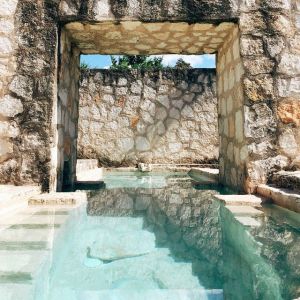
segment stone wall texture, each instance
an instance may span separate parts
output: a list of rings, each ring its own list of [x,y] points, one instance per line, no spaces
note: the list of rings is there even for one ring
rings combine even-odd
[[[57,151],[57,139],[62,138],[53,119],[57,110],[59,82],[63,79],[58,71],[62,62],[61,57],[61,34],[66,23],[75,22],[83,26],[75,26],[77,30],[76,37],[68,30],[71,42],[70,51],[77,48],[82,52],[90,47],[87,37],[90,33],[82,32],[88,26],[97,24],[98,28],[106,23],[117,26],[122,25],[121,31],[134,30],[134,26],[153,22],[152,31],[161,30],[153,24],[160,23],[168,23],[168,29],[172,31],[171,23],[181,23],[176,28],[177,41],[174,34],[167,35],[164,26],[160,35],[155,34],[155,38],[162,40],[159,50],[172,43],[181,43],[181,47],[174,47],[173,52],[205,53],[214,52],[221,53],[229,34],[222,25],[220,32],[217,27],[224,22],[231,22],[230,30],[234,31],[238,26],[238,38],[243,74],[240,80],[243,92],[243,104],[241,109],[243,126],[243,142],[236,144],[232,137],[228,141],[232,143],[235,153],[243,153],[244,162],[238,164],[226,157],[224,161],[224,170],[231,179],[225,184],[234,185],[249,192],[255,191],[256,184],[267,182],[273,172],[279,169],[299,168],[300,135],[299,130],[300,65],[299,39],[300,21],[300,0],[219,0],[215,1],[141,0],[118,1],[114,0],[60,0],[55,1],[17,0],[7,0],[0,3],[0,125],[0,183],[41,184],[44,189],[59,187],[49,178],[61,173]],[[191,45],[182,48],[184,35],[180,37],[180,31],[188,27],[188,32],[199,37],[197,48],[191,49]],[[142,54],[151,52],[144,45],[142,35],[133,45],[140,44],[139,49],[134,51]],[[240,116],[236,106],[227,117],[228,121]],[[210,32],[205,32],[205,24],[214,25]],[[232,156],[232,146],[228,146],[228,157]],[[208,34],[220,40],[207,39]],[[118,41],[118,37],[114,35],[109,37]],[[194,26],[195,32],[191,31],[189,26]],[[241,181],[238,171],[243,174]],[[66,162],[72,158],[65,156]],[[196,30],[198,23],[203,24]],[[243,180],[245,187],[240,187]],[[233,62],[227,68],[233,67]]]
[[[217,117],[216,78],[214,70],[205,69],[177,70],[168,69],[161,71],[145,72],[136,70],[128,71],[97,70],[83,71],[80,90],[78,153],[79,158],[97,158],[103,166],[132,166],[139,162],[156,163],[208,163],[217,161],[219,150],[218,145],[219,141],[218,134]]]

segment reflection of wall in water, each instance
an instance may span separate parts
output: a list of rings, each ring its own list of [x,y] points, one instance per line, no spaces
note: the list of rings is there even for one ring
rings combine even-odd
[[[168,247],[177,259],[187,260],[193,263],[193,273],[200,274],[200,281],[207,287],[216,288],[216,285],[222,285],[216,281],[222,277],[218,271],[222,259],[221,236],[219,218],[219,203],[212,200],[212,195],[218,192],[211,190],[199,191],[191,188],[191,182],[169,184],[168,187],[161,189],[131,189],[127,188],[119,189],[103,190],[90,197],[87,210],[89,215],[125,216],[133,216],[140,215],[144,216],[144,226],[155,233],[157,246],[162,247]],[[201,273],[206,275],[201,279]]]
[[[227,209],[217,201],[212,200],[212,195],[218,193],[214,190],[196,190],[191,188],[191,183],[187,182],[170,184],[167,188],[159,189],[133,189],[129,188],[103,190],[90,197],[88,204],[88,214],[92,216],[100,215],[115,216],[144,216],[144,223],[146,228],[155,233],[157,245],[161,247],[168,247],[176,258],[192,262],[194,271],[206,288],[217,286],[224,289],[224,296],[230,299],[239,300],[242,294],[245,299],[290,299],[297,294],[297,287],[299,287],[300,270],[296,260],[300,242],[295,230],[286,226],[275,226],[269,218],[259,227],[252,229],[251,235],[247,234],[247,229],[239,223]],[[282,284],[283,280],[290,283],[287,287]],[[263,246],[257,244],[260,236]],[[252,233],[257,239],[252,238]],[[205,274],[202,279],[201,274]]]

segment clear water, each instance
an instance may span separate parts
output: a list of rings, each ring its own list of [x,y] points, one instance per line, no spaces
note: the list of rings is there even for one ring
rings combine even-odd
[[[263,207],[264,215],[256,218],[260,225],[256,227],[245,227],[238,222],[230,211],[212,196],[218,193],[231,193],[218,185],[202,183],[197,184],[184,174],[157,173],[153,174],[127,173],[110,173],[105,176],[106,188],[95,191],[90,191],[87,205],[74,211],[57,241],[51,255],[51,260],[35,282],[36,290],[35,300],[104,300],[115,299],[119,300],[166,299],[174,300],[223,299],[294,299],[300,296],[300,225],[299,214],[292,213],[272,205]]]

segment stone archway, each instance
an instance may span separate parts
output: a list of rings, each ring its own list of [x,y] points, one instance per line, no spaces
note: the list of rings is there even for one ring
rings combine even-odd
[[[195,24],[203,23],[215,26],[224,22],[233,22],[239,29],[239,46],[242,65],[244,72],[241,79],[243,99],[242,118],[234,107],[231,111],[231,92],[223,90],[223,99],[228,98],[220,112],[221,120],[225,120],[222,132],[222,138],[228,146],[223,148],[221,156],[226,176],[223,181],[228,184],[235,184],[235,180],[227,182],[227,177],[235,178],[240,188],[245,184],[244,191],[253,192],[257,184],[266,182],[276,169],[299,167],[299,154],[300,150],[299,129],[300,64],[299,59],[299,22],[300,6],[297,0],[281,1],[212,1],[147,1],[116,1],[90,0],[86,1],[74,0],[48,1],[20,0],[8,0],[0,4],[1,28],[0,37],[1,72],[0,131],[0,183],[29,184],[41,184],[44,190],[59,190],[62,178],[57,146],[66,142],[60,139],[62,129],[57,122],[61,117],[57,114],[57,91],[58,67],[62,66],[62,53],[58,53],[59,46],[66,24],[76,22],[90,26],[105,22],[111,23],[121,26],[120,22],[164,23],[169,22]],[[217,62],[221,78],[219,89],[227,85],[226,78],[232,77],[235,72],[230,71],[233,63],[227,65],[222,72],[221,56]],[[233,139],[233,124],[238,125],[242,119],[244,135],[243,142],[239,132],[234,132],[241,144],[236,145]],[[76,51],[76,38],[69,43],[73,53],[68,60],[77,60],[76,52],[84,48],[83,34],[81,42]],[[235,168],[240,159],[245,159],[243,167]],[[236,96],[238,89],[232,87]],[[139,54],[144,49],[138,49]],[[224,63],[227,64],[226,54]]]
[[[78,61],[79,53],[124,54],[160,54],[164,53],[179,54],[189,54],[218,53],[217,82],[219,104],[220,166],[220,178],[221,182],[237,190],[242,190],[245,179],[245,167],[248,155],[244,137],[243,124],[244,109],[243,104],[243,93],[241,81],[243,74],[243,68],[240,55],[238,26],[234,23],[224,22],[216,25],[212,24],[190,24],[183,22],[166,22],[152,23],[136,21],[126,21],[119,24],[112,22],[105,22],[94,24],[76,22],[67,24],[62,32],[61,39],[61,61],[57,107],[58,125],[56,150],[57,148],[57,165],[53,174],[57,174],[56,189],[60,190],[63,183],[72,185],[75,180],[76,149],[77,141],[78,103],[79,99],[78,90]]]

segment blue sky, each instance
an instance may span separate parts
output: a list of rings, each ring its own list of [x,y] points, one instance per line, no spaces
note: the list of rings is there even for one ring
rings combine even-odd
[[[176,62],[179,58],[181,58],[188,62],[193,66],[191,67],[200,68],[215,68],[215,55],[180,55],[170,54],[168,55],[156,55],[159,56],[163,56],[163,64],[166,66],[174,66]],[[111,60],[109,55],[81,55],[81,62],[87,63],[90,67],[91,68],[108,68],[111,64]]]

